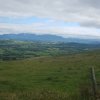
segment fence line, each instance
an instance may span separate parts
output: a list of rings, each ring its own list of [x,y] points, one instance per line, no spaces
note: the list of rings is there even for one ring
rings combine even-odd
[[[91,76],[92,84],[92,88],[94,99],[95,100],[97,100],[97,85],[96,78],[95,74],[94,67],[91,67]]]

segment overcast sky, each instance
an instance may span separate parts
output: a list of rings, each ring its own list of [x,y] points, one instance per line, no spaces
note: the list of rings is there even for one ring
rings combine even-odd
[[[60,35],[66,37],[74,37],[93,38],[100,38],[100,0],[0,0],[0,34],[17,33],[27,33],[46,34],[53,34]]]

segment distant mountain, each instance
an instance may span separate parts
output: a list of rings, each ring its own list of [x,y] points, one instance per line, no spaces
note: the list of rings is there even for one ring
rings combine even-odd
[[[64,38],[60,36],[45,34],[47,35],[42,35],[30,34],[26,33],[23,33],[19,34],[6,34],[0,35],[0,40],[7,40],[11,39],[14,40],[29,41],[34,41],[49,42],[69,42],[84,43],[100,43],[100,40],[92,39],[87,39],[73,38]]]

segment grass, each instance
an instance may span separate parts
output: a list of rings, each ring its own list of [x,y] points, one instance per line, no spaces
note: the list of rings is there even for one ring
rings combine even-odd
[[[0,64],[0,97],[3,99],[0,99],[1,100],[68,100],[74,100],[76,99],[72,99],[71,97],[75,98],[76,97],[77,98],[76,100],[78,100],[79,94],[80,96],[80,91],[82,92],[87,91],[84,89],[91,88],[90,69],[88,69],[92,66],[96,67],[95,68],[97,81],[100,81],[100,54],[99,50],[97,51],[93,51],[86,53],[79,54],[67,56],[53,57],[49,57],[31,58],[23,60],[11,61],[1,61]],[[85,100],[90,100],[88,99],[82,99]],[[69,97],[71,98],[69,99],[68,99]]]

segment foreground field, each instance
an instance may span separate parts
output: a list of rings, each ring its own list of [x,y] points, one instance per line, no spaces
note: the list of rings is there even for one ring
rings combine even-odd
[[[99,83],[100,79],[100,54],[99,50],[97,51],[93,51],[86,53],[79,54],[67,56],[53,57],[47,57],[35,58],[31,58],[23,60],[11,61],[1,61],[0,64],[0,100],[68,100],[92,100],[91,97],[92,97],[91,95],[90,99],[87,97],[88,99],[81,97],[85,92],[87,96],[92,90],[91,89],[91,84],[90,67],[93,66],[94,66],[98,83]]]

